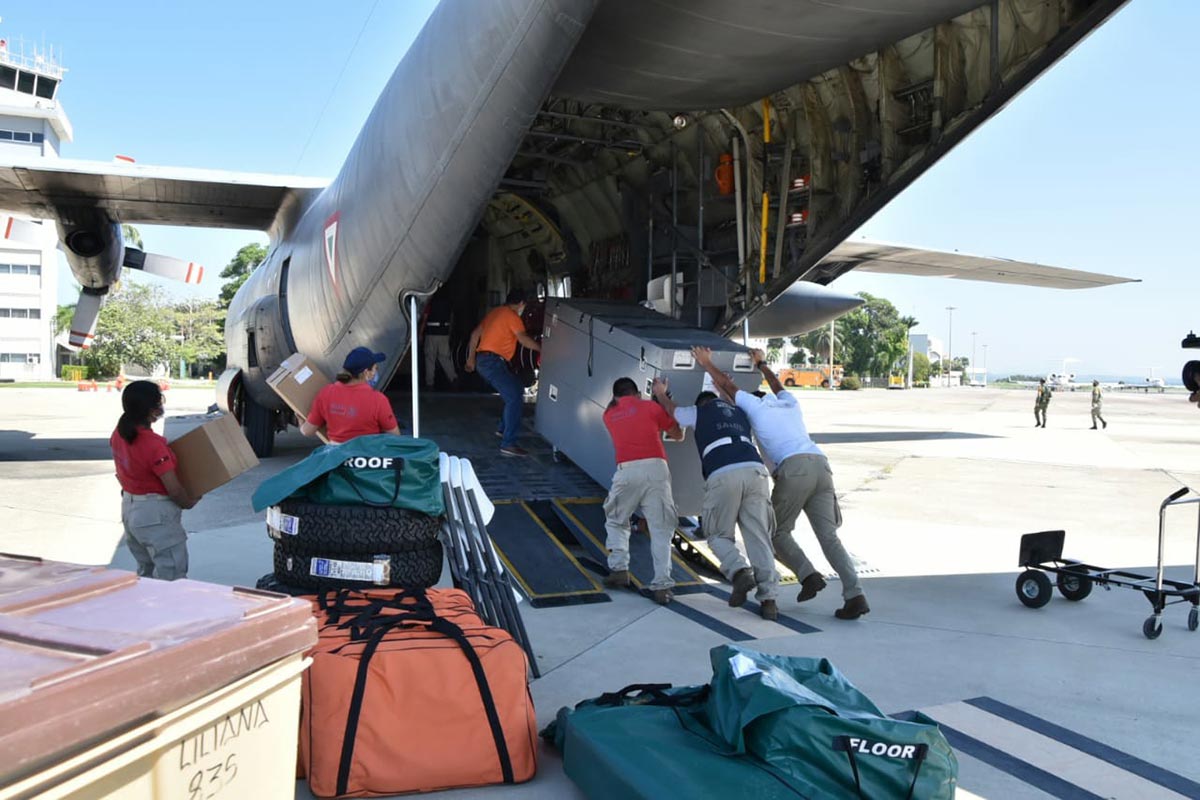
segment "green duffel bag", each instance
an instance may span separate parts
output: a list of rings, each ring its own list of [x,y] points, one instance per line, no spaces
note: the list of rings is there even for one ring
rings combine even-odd
[[[562,751],[565,773],[591,798],[625,797],[654,799],[704,797],[915,799],[949,800],[954,796],[958,761],[934,722],[924,717],[905,722],[886,717],[826,660],[765,655],[733,646],[719,646],[710,652],[714,673],[711,685],[671,689],[666,685],[639,685],[564,709],[542,734]]]
[[[706,713],[713,732],[734,752],[750,754],[761,760],[807,797],[917,798],[924,800],[953,799],[958,770],[956,757],[934,720],[917,713],[912,720],[896,720],[885,715],[826,659],[767,655],[728,644],[710,650],[713,675]]]
[[[439,449],[433,441],[390,434],[359,436],[343,444],[321,446],[305,459],[262,483],[252,498],[254,509],[259,512],[288,498],[326,505],[350,505],[403,508],[434,516],[440,516],[444,511],[440,480]]]
[[[795,791],[751,755],[735,756],[704,724],[709,686],[671,688],[669,684],[631,686],[559,711],[556,719],[540,735],[562,753],[564,773],[592,800],[662,800],[719,797],[764,800],[792,800],[806,796]]]

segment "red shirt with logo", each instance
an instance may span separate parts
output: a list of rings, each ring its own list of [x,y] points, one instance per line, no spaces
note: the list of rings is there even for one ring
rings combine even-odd
[[[321,390],[314,400],[306,421],[317,427],[325,426],[327,435],[332,442],[342,443],[359,436],[384,433],[397,427],[397,422],[389,402],[385,396],[366,383],[350,385],[335,381]]]
[[[677,424],[658,403],[634,395],[620,398],[604,412],[603,419],[613,441],[617,463],[650,458],[666,458],[661,433],[671,430]]]
[[[177,459],[164,437],[147,428],[139,428],[133,443],[126,442],[115,429],[110,438],[110,445],[116,467],[117,478],[125,492],[136,495],[155,494],[167,495],[167,491],[161,479],[162,475],[177,468]]]

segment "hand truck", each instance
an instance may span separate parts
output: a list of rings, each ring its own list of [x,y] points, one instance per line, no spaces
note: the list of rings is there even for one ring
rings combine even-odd
[[[1166,579],[1163,575],[1165,518],[1167,508],[1175,505],[1200,504],[1200,496],[1181,500],[1191,489],[1184,487],[1169,495],[1161,504],[1159,512],[1157,569],[1154,575],[1145,575],[1128,571],[1104,568],[1062,557],[1065,531],[1046,531],[1022,535],[1020,544],[1019,565],[1025,569],[1016,580],[1016,593],[1022,603],[1031,608],[1040,608],[1048,603],[1052,595],[1052,586],[1047,573],[1055,574],[1058,590],[1067,600],[1080,601],[1087,597],[1095,584],[1110,590],[1114,585],[1142,592],[1152,606],[1153,614],[1144,621],[1142,632],[1148,639],[1156,639],[1162,632],[1162,612],[1168,604],[1191,603],[1186,623],[1189,631],[1196,631],[1200,625],[1200,508],[1198,514],[1196,559],[1191,583]]]

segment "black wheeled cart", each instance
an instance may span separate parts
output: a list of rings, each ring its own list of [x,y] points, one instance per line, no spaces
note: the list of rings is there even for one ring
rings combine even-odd
[[[1190,603],[1186,627],[1195,632],[1200,625],[1200,513],[1198,519],[1196,555],[1192,583],[1165,579],[1163,575],[1165,520],[1167,507],[1197,503],[1200,512],[1200,497],[1183,498],[1190,490],[1184,487],[1171,494],[1161,503],[1159,512],[1157,569],[1154,576],[1100,567],[1062,557],[1065,532],[1060,530],[1026,534],[1021,537],[1019,565],[1025,569],[1016,581],[1016,593],[1022,603],[1031,608],[1040,608],[1050,601],[1053,589],[1048,573],[1055,575],[1058,590],[1067,600],[1078,601],[1087,597],[1095,584],[1110,590],[1114,585],[1142,592],[1152,606],[1153,612],[1143,623],[1143,634],[1150,639],[1156,639],[1162,632],[1162,613],[1167,604]]]

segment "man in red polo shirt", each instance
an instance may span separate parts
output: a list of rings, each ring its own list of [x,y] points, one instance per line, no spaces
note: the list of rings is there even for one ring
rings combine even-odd
[[[650,586],[655,602],[664,605],[671,601],[674,582],[671,576],[671,542],[678,521],[672,495],[670,474],[662,441],[662,433],[677,441],[684,437],[681,428],[658,403],[641,398],[636,382],[628,378],[620,378],[613,384],[613,398],[602,417],[613,441],[617,466],[605,504],[609,575],[603,581],[610,589],[630,586],[629,559],[630,517],[637,511],[648,523],[655,576]],[[666,390],[666,380],[655,379],[654,386]]]

